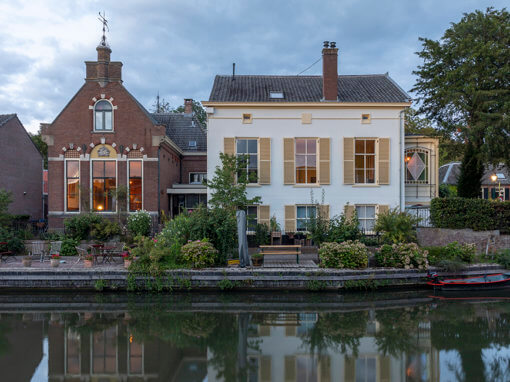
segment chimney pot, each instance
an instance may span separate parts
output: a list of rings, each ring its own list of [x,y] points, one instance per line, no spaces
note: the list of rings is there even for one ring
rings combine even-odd
[[[193,110],[192,108],[193,104],[193,99],[184,99],[184,113],[189,114],[191,114]]]
[[[336,42],[331,42],[330,44],[330,48],[336,48]]]
[[[323,43],[323,47],[326,48],[330,47],[329,46],[329,41],[324,41]]]

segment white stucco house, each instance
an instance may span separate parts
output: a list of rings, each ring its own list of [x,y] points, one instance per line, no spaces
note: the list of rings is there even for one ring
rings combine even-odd
[[[267,223],[273,215],[286,233],[304,230],[308,219],[318,212],[330,217],[346,212],[350,214],[356,209],[362,227],[369,232],[373,227],[377,213],[393,208],[419,203],[427,204],[438,191],[430,192],[430,183],[437,189],[436,145],[423,145],[417,138],[407,145],[404,130],[404,110],[411,105],[410,97],[387,74],[365,75],[338,75],[338,50],[335,43],[325,43],[322,52],[323,76],[280,76],[254,75],[216,76],[209,100],[204,102],[208,117],[208,144],[207,167],[210,175],[220,163],[219,152],[250,156],[245,173],[250,175],[249,196],[262,196],[262,205],[249,208],[248,214],[256,214],[258,223]],[[318,202],[324,197],[323,211],[317,211],[311,199],[311,191]]]

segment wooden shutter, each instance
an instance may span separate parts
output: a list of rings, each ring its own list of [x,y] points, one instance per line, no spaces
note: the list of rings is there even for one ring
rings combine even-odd
[[[319,184],[330,184],[330,138],[320,138],[319,141]]]
[[[356,206],[347,204],[346,206],[345,204],[344,211],[345,217],[347,221],[351,220],[354,216],[355,212],[355,207]]]
[[[285,382],[295,382],[296,380],[296,357],[294,356],[287,356],[286,354],[284,362],[284,378]]]
[[[229,137],[224,137],[224,154],[233,155],[235,154],[235,138]]]
[[[271,382],[272,380],[271,360],[271,356],[261,356],[260,359],[260,378],[261,382]]]
[[[378,184],[390,184],[390,138],[380,138],[378,141],[378,161],[377,159],[378,165]]]
[[[344,144],[344,159],[343,163],[344,179],[344,184],[354,184],[355,180],[354,173],[354,152],[355,142],[354,138],[346,138],[345,136],[343,140]]]
[[[259,151],[260,149],[259,158],[259,184],[271,184],[271,138],[259,138]]]
[[[294,205],[286,205],[285,208],[285,232],[287,233],[291,233],[296,232],[296,206]]]
[[[321,217],[329,221],[330,214],[329,212],[330,208],[329,205],[319,205],[319,212],[318,210],[320,217]]]
[[[389,209],[389,205],[377,205],[377,215],[382,214],[388,213]]]
[[[318,379],[322,382],[331,382],[331,360],[329,356],[325,355],[321,355],[319,362],[319,375],[320,379]]]
[[[284,138],[284,184],[295,184],[295,163],[294,142],[294,138]]]
[[[297,335],[297,331],[295,326],[293,326],[287,325],[289,326],[285,326],[285,336],[289,337],[290,336],[295,336]]]
[[[347,382],[355,382],[355,358],[350,357],[345,355],[344,360],[344,381]]]
[[[269,228],[270,222],[270,206],[268,205],[259,205],[258,208],[257,213],[258,211],[257,222],[259,224],[264,224],[268,226]]]
[[[269,337],[270,335],[270,326],[264,325],[259,325],[259,330],[258,332],[259,336],[264,337]]]
[[[380,359],[380,381],[383,382],[391,382],[391,358],[388,356],[381,356]]]

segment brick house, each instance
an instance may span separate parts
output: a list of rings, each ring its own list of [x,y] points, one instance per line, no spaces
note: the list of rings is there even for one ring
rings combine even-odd
[[[30,219],[41,219],[43,216],[43,193],[42,186],[43,182],[42,178],[43,160],[42,156],[22,124],[15,113],[14,114],[0,115],[0,188],[5,189],[12,193],[12,202],[9,207],[9,213],[19,215],[30,215]]]
[[[144,209],[157,219],[162,211],[169,216],[172,212],[168,191],[179,185],[190,194],[195,185],[187,187],[181,184],[189,184],[189,171],[206,173],[205,130],[191,111],[191,100],[187,100],[185,113],[170,116],[149,113],[123,85],[122,76],[122,62],[110,61],[111,50],[104,40],[97,48],[97,61],[86,61],[86,81],[51,124],[42,124],[43,138],[48,145],[48,219],[50,228],[62,228],[64,219],[80,212],[92,211],[111,217],[121,208],[130,212]],[[196,195],[200,194],[201,190],[196,190]]]

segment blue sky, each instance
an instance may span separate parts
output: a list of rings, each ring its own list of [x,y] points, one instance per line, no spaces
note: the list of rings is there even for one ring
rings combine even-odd
[[[101,38],[101,26],[97,18],[98,11],[105,11],[111,27],[107,37],[112,50],[112,60],[122,61],[124,85],[150,110],[157,93],[174,107],[181,105],[184,98],[207,100],[216,74],[230,74],[235,61],[237,74],[297,74],[321,57],[322,40],[336,41],[339,48],[339,74],[389,73],[407,92],[415,82],[412,72],[421,63],[415,53],[421,49],[418,37],[439,39],[451,22],[459,22],[463,13],[491,6],[500,9],[509,3],[505,1],[442,0],[388,1],[363,0],[279,1],[251,0],[180,1],[130,0],[106,1],[0,0],[0,86],[0,114],[16,113],[29,131],[36,132],[40,122],[51,122],[82,84],[85,72],[84,61],[97,59],[95,49]],[[309,69],[305,74],[321,74],[321,62]]]

